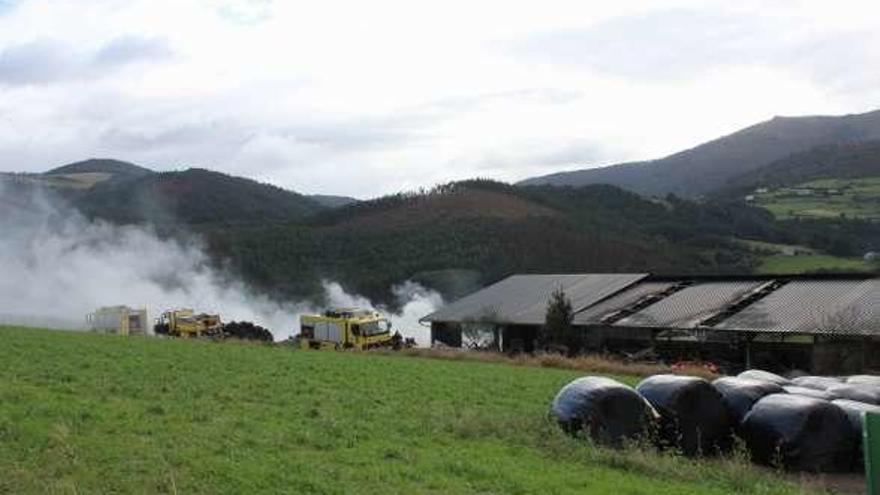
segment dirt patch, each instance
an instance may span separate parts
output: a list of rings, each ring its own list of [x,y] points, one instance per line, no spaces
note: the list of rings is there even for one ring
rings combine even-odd
[[[416,348],[397,351],[379,350],[370,352],[398,354],[416,357],[451,360],[474,361],[515,365],[566,369],[609,374],[637,376],[648,376],[658,374],[673,374],[702,377],[711,380],[719,376],[702,367],[696,366],[673,367],[662,364],[628,362],[614,357],[597,355],[570,357],[552,353],[531,355],[527,354],[511,355],[495,352],[471,351],[447,349],[433,349]]]

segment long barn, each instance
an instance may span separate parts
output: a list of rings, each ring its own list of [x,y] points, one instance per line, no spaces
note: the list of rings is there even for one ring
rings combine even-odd
[[[533,352],[551,294],[561,288],[573,305],[575,330],[587,352],[631,353],[651,349],[666,360],[701,359],[725,362],[734,367],[759,367],[778,370],[797,369],[819,373],[851,373],[880,368],[880,277],[873,275],[842,274],[767,276],[660,276],[641,274],[594,274],[514,275],[450,304],[422,319],[431,324],[431,342],[459,348],[475,331],[494,334],[497,347],[508,352]]]

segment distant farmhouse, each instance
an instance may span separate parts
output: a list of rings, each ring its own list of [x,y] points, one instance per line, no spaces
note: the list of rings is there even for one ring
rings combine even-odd
[[[858,372],[867,369],[880,369],[880,277],[873,275],[735,276],[654,276],[647,274],[567,274],[563,275],[514,275],[459,300],[423,318],[431,324],[431,342],[459,348],[470,327],[491,328],[498,337],[498,347],[507,352],[534,351],[538,332],[544,321],[548,300],[554,291],[562,289],[573,305],[575,330],[581,334],[586,350],[594,352],[633,352],[651,348],[664,358],[720,360],[738,367],[759,367],[779,370],[798,369],[820,373]]]

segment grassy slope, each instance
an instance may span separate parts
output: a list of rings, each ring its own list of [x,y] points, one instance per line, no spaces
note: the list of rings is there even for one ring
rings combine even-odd
[[[852,179],[823,179],[800,184],[794,188],[828,188],[840,190],[842,194],[825,197],[812,197],[786,196],[776,190],[757,195],[757,203],[773,213],[777,218],[784,219],[796,217],[807,218],[838,218],[845,214],[845,218],[858,219],[880,219],[880,177]]]
[[[756,272],[760,274],[793,274],[814,272],[823,270],[828,271],[837,271],[858,272],[873,271],[879,268],[877,264],[864,261],[862,258],[849,258],[823,254],[804,246],[768,243],[759,241],[737,239],[734,241],[742,244],[761,256]],[[786,254],[786,251],[794,251],[798,254]]]
[[[799,493],[793,487],[773,480],[733,461],[697,462],[637,452],[619,453],[593,449],[581,442],[565,438],[545,418],[548,403],[557,389],[579,373],[571,371],[391,356],[306,352],[287,349],[1,328],[0,359],[0,493],[162,493],[246,493],[250,492],[389,493],[433,492],[678,494],[683,493]]]
[[[847,258],[828,255],[815,254],[811,255],[786,256],[780,255],[764,256],[756,272],[766,274],[803,273],[814,272],[819,270],[836,271],[849,271],[864,272],[876,270],[878,265],[856,258]]]

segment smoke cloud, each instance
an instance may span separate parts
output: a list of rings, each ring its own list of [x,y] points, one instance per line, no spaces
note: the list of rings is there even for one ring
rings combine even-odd
[[[298,333],[300,314],[321,311],[308,301],[280,302],[253,290],[224,271],[215,269],[196,238],[187,242],[161,238],[148,228],[132,226],[118,226],[86,219],[69,206],[39,193],[23,193],[0,183],[0,322],[74,329],[85,328],[85,315],[102,306],[124,305],[146,309],[151,320],[166,309],[192,308],[199,312],[219,313],[224,321],[250,321],[270,329],[277,341]],[[402,308],[399,314],[389,315],[396,330],[424,345],[428,343],[427,332],[417,321],[443,302],[438,293],[409,282],[393,288]],[[329,303],[334,306],[374,307],[370,300],[346,293],[338,283],[327,281],[324,285]]]

